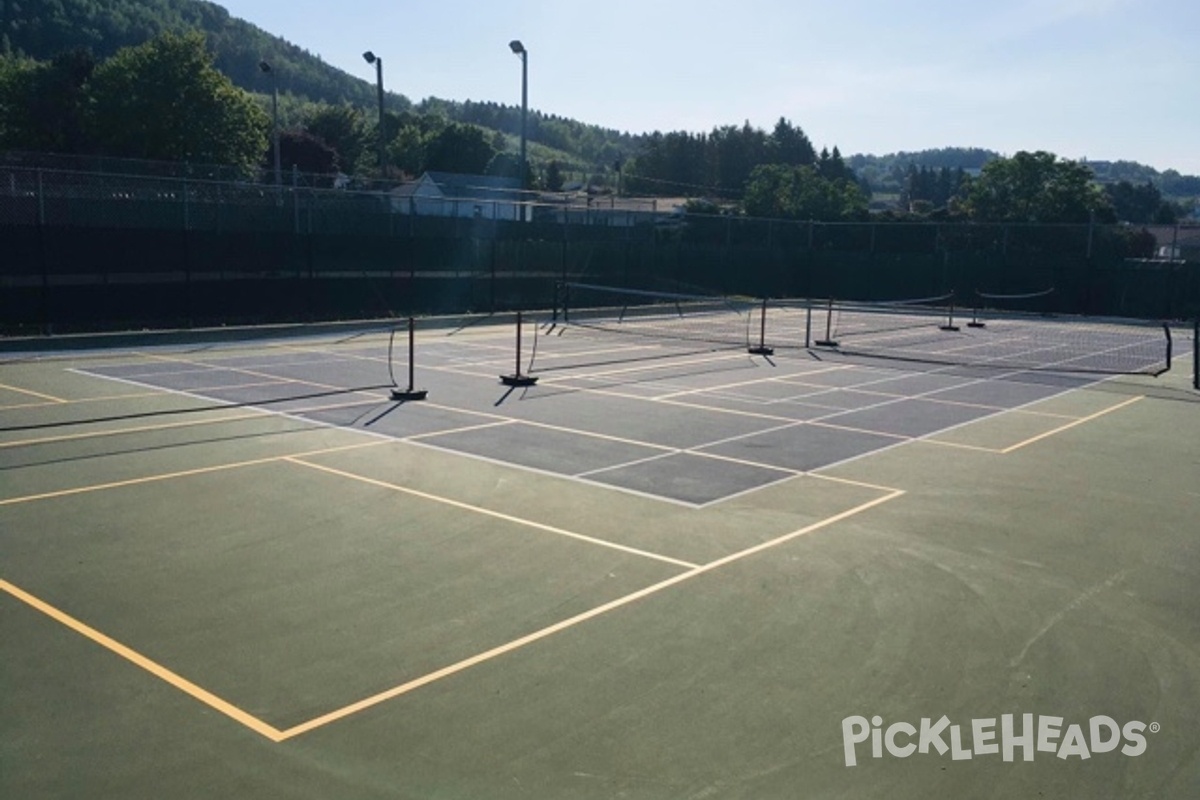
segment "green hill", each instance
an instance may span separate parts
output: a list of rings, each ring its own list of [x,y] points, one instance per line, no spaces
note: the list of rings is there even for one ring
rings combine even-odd
[[[233,16],[220,6],[203,0],[102,0],[0,0],[0,53],[46,60],[61,52],[81,48],[89,50],[97,59],[105,59],[124,47],[140,44],[163,32],[203,31],[217,68],[245,91],[263,95],[267,90],[258,64],[264,59],[274,66],[285,112],[307,103],[346,104],[373,110],[377,101],[374,83],[327,64],[311,52]],[[576,170],[607,168],[615,159],[628,156],[636,148],[636,138],[626,134],[531,110],[526,127],[532,159],[558,158]],[[387,92],[385,109],[394,112],[440,113],[452,121],[475,124],[515,138],[520,132],[520,107],[491,103],[460,102],[431,98],[415,104],[402,94]]]
[[[19,56],[45,61],[57,54],[79,48],[88,49],[98,59],[106,59],[125,46],[138,45],[166,31],[202,30],[216,67],[241,88],[264,99],[268,89],[258,63],[265,59],[275,67],[284,125],[293,124],[307,104],[351,105],[373,114],[376,104],[375,83],[325,63],[319,56],[229,14],[223,7],[204,0],[0,0],[0,55]],[[531,162],[544,164],[556,159],[567,173],[611,178],[614,161],[629,162],[652,137],[624,133],[531,109],[527,125]],[[1000,154],[983,149],[954,147],[882,155],[853,155],[844,161],[878,194],[897,192],[909,167],[974,171]],[[472,124],[499,133],[513,149],[520,130],[520,107],[500,104],[430,98],[417,102],[392,91],[385,98],[386,109],[396,113],[439,114],[452,121]],[[1163,173],[1132,162],[1088,162],[1100,182],[1154,183],[1166,197],[1195,197],[1200,194],[1200,179],[1169,170]]]

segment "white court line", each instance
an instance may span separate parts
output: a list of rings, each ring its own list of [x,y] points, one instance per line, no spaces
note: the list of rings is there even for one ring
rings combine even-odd
[[[697,568],[696,564],[653,552],[620,544],[497,511],[393,483],[326,466],[296,457],[283,457],[287,461],[308,468],[393,491],[506,522],[598,546],[690,569]]]

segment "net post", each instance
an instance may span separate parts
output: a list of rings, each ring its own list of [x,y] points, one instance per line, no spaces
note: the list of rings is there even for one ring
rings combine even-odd
[[[774,355],[774,348],[770,347],[765,344],[766,319],[768,301],[764,297],[761,302],[760,311],[760,321],[759,340],[757,345],[748,348],[748,352],[752,354],[766,356]]]
[[[827,316],[825,330],[825,338],[819,339],[814,343],[819,347],[838,347],[838,342],[832,338],[832,326],[833,298],[828,298],[826,305],[826,310]]]
[[[960,327],[954,323],[954,299],[952,294],[949,304],[948,318],[946,324],[940,326],[940,330],[948,332],[960,332]]]
[[[1162,325],[1166,341],[1165,364],[1163,372],[1170,371],[1172,365],[1173,355],[1173,338],[1169,323],[1165,322]]]
[[[528,387],[536,384],[538,378],[523,373],[521,368],[522,352],[522,339],[523,317],[522,312],[518,311],[516,315],[516,339],[515,370],[512,374],[500,376],[500,380],[503,385],[514,387]]]
[[[811,331],[812,325],[812,311],[813,307],[811,297],[806,298],[805,311],[805,336],[804,345],[806,349],[810,348],[812,345]]]
[[[981,304],[977,301],[972,308],[972,319],[967,323],[969,328],[983,328],[987,326],[984,321],[980,319]]]
[[[399,401],[417,401],[427,399],[428,390],[415,388],[415,321],[413,317],[409,317],[407,323],[408,349],[408,381],[407,388],[402,389],[397,386],[391,390],[391,399]],[[391,365],[391,341],[389,341],[389,370]],[[392,339],[394,339],[395,329],[392,330]]]
[[[1193,388],[1200,392],[1200,315],[1193,322],[1193,340],[1192,344],[1193,366]]]

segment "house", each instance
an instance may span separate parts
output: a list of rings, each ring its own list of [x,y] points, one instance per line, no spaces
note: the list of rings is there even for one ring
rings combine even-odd
[[[565,188],[563,192],[547,192],[539,194],[533,207],[533,219],[544,222],[598,225],[616,227],[627,227],[642,224],[662,224],[682,219],[682,208],[686,200],[674,200],[654,198],[618,197],[610,193],[594,193],[583,189],[571,191]]]
[[[516,221],[520,219],[521,199],[520,182],[514,178],[434,172],[426,172],[416,181],[398,186],[389,192],[391,210],[395,213],[434,216]]]
[[[1155,237],[1156,243],[1155,254],[1157,258],[1200,262],[1200,228],[1194,226],[1177,225],[1173,226],[1151,226],[1146,229]]]

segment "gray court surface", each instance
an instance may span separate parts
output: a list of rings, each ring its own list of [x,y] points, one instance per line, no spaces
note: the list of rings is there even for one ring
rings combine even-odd
[[[1119,378],[911,363],[800,350],[765,355],[528,325],[519,357],[511,319],[419,325],[413,381],[428,398],[396,402],[390,390],[407,386],[407,354],[386,325],[236,343],[144,341],[8,354],[0,362],[0,797],[610,798],[874,798],[981,797],[1194,798],[1200,790],[1200,549],[1200,400],[1181,373]],[[520,370],[537,384],[511,388],[499,379]]]

